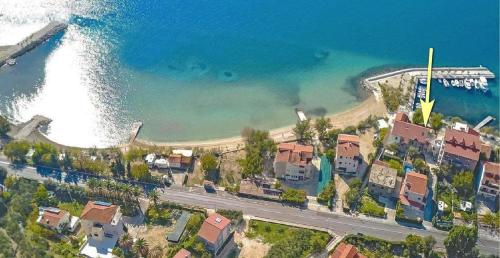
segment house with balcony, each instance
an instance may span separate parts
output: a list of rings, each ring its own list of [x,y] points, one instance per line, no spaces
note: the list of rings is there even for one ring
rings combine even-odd
[[[198,233],[199,239],[205,244],[205,248],[209,251],[213,253],[216,257],[222,250],[232,236],[231,227],[231,221],[220,214],[214,213],[207,218],[202,225]]]
[[[410,146],[414,147],[421,152],[425,151],[429,151],[430,147],[431,136],[431,129],[417,124],[413,124],[407,114],[399,111],[396,115],[393,127],[387,141],[387,145],[396,144],[398,151],[405,154]]]
[[[500,164],[491,162],[484,162],[480,171],[480,184],[478,188],[478,195],[490,200],[494,201],[498,198],[500,189]]]
[[[355,246],[351,244],[347,244],[343,242],[341,242],[335,249],[333,253],[331,254],[330,258],[366,258],[366,256],[361,253],[361,252],[357,250],[356,246]]]
[[[124,231],[124,225],[122,219],[122,214],[119,206],[107,202],[93,201],[89,201],[84,208],[81,215],[81,226],[86,236],[86,241],[80,253],[88,257],[112,257],[112,250],[120,237]]]
[[[339,134],[338,136],[336,150],[335,164],[334,173],[352,176],[357,176],[362,159],[360,155],[360,139],[358,135]]]
[[[39,215],[37,219],[37,223],[52,230],[56,231],[60,233],[68,226],[69,226],[71,217],[69,212],[57,208],[49,207],[44,207],[39,209]]]
[[[480,140],[480,134],[465,124],[457,123],[452,127],[446,129],[443,143],[438,155],[438,163],[442,163],[451,165],[460,170],[469,170],[474,171],[480,158],[480,154],[483,152],[487,157],[491,148]]]
[[[313,167],[312,163],[313,155],[313,147],[305,145],[290,143],[280,143],[278,148],[273,165],[275,176],[277,178],[296,181],[303,180],[311,177]]]
[[[408,172],[402,184],[399,196],[400,204],[403,209],[405,216],[409,218],[416,219],[418,218],[423,219],[424,217],[424,211],[427,200],[428,189],[427,187],[428,183],[428,179],[426,175],[414,172]]]

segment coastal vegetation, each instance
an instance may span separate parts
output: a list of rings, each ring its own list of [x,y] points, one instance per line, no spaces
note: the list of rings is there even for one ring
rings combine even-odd
[[[217,169],[217,160],[216,156],[212,153],[204,153],[201,157],[200,159],[202,170],[206,173],[210,171]]]
[[[317,199],[318,203],[327,204],[333,199],[336,194],[335,182],[332,179],[318,196]]]
[[[20,163],[24,162],[26,160],[26,156],[28,153],[30,149],[30,144],[26,141],[12,141],[10,142],[4,146],[4,150],[3,151],[6,156],[13,162]]]
[[[428,126],[430,126],[434,131],[436,133],[445,125],[444,122],[444,115],[440,113],[434,112],[432,112],[430,116]],[[419,109],[416,109],[412,117],[412,123],[424,126],[424,122],[421,108],[417,108]]]
[[[261,238],[264,242],[272,245],[266,257],[272,258],[276,257],[280,258],[291,257],[307,257],[312,254],[321,252],[324,249],[330,238],[328,233],[306,229],[297,228],[289,226],[267,222],[251,220],[247,234],[248,238]]]
[[[243,136],[245,139],[245,157],[239,160],[240,165],[243,178],[253,177],[259,175],[263,173],[265,165],[265,160],[271,157],[277,150],[276,145],[273,140],[269,137],[269,133],[266,131],[262,131],[258,130],[248,129]]]
[[[390,112],[396,112],[399,106],[404,104],[405,101],[404,96],[404,91],[402,87],[401,86],[397,88],[392,87],[386,84],[381,84],[380,87],[384,101],[385,104],[387,108]]]
[[[476,227],[458,226],[454,226],[450,231],[444,241],[444,243],[448,257],[479,257],[479,252],[476,246],[476,243],[478,239],[478,233]]]
[[[308,144],[312,143],[312,141],[315,135],[312,124],[310,119],[309,119],[302,121],[298,121],[293,129],[293,131],[298,140],[302,143]],[[322,122],[327,122],[323,120]]]
[[[344,197],[343,199],[348,207],[351,208],[356,204],[362,193],[361,192],[361,187],[362,183],[360,179],[356,178],[350,181],[349,184],[349,189],[348,191],[344,193]]]

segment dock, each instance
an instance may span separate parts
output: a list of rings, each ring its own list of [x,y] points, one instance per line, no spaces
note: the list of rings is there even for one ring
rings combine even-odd
[[[14,134],[14,139],[25,139],[32,133],[40,127],[40,126],[49,124],[52,120],[46,117],[39,115],[35,115],[32,119],[25,124],[24,127],[19,130],[15,136]]]
[[[432,79],[463,79],[467,78],[478,79],[481,77],[485,77],[487,79],[494,79],[496,75],[487,68],[482,66],[476,67],[434,67],[432,70]],[[365,79],[366,83],[371,83],[379,80],[403,74],[408,73],[413,76],[426,77],[427,75],[427,68],[411,68],[403,69],[382,74],[370,77]]]
[[[303,110],[296,108],[295,110],[297,115],[300,122],[306,121],[307,119],[307,118],[304,112],[303,111]]]
[[[484,119],[478,124],[474,127],[474,130],[478,131],[487,124],[492,121],[496,119],[495,118],[491,116],[488,116]]]
[[[139,132],[143,125],[143,122],[139,121],[132,123],[132,128],[130,134],[129,140],[129,144],[132,144],[138,136]]]
[[[67,28],[67,24],[61,22],[53,21],[38,31],[25,38],[25,39],[15,45],[7,46],[2,47],[0,54],[0,66],[3,66],[9,59],[13,59],[24,54],[29,51],[33,49],[42,43],[55,35],[61,31]]]

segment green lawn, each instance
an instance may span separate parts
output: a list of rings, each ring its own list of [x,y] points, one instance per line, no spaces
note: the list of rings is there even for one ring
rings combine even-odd
[[[386,214],[384,210],[384,207],[380,205],[369,195],[366,195],[361,198],[360,212],[369,216],[384,217]]]
[[[62,202],[58,204],[58,207],[59,209],[68,211],[72,216],[77,216],[78,218],[81,214],[84,207],[84,205],[80,203],[76,202]]]
[[[261,238],[264,242],[272,245],[266,257],[308,257],[309,255],[323,251],[331,237],[328,233],[314,230],[298,228],[280,224],[251,220],[249,232],[246,235],[250,238]]]

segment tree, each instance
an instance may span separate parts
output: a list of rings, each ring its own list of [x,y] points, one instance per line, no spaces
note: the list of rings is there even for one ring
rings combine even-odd
[[[35,143],[33,146],[34,152],[32,158],[33,163],[37,165],[41,165],[53,167],[58,167],[58,151],[55,146],[51,145],[51,144],[39,142],[40,143]]]
[[[303,121],[298,121],[293,131],[296,136],[301,142],[308,143],[312,142],[314,135],[314,133],[311,127],[311,121],[312,120],[308,119]]]
[[[419,109],[416,109],[412,117],[412,122],[413,124],[417,124],[423,126],[424,124],[422,109],[421,108],[417,108]]]
[[[420,257],[419,254],[423,251],[423,247],[424,243],[422,237],[415,235],[411,234],[406,237],[406,244],[408,252],[408,256],[411,258],[416,257]]]
[[[329,118],[321,117],[315,121],[315,128],[318,133],[318,137],[321,142],[323,142],[326,138],[329,128],[330,130],[333,126]]]
[[[482,223],[495,229],[498,229],[500,226],[500,214],[497,210],[496,214],[491,212],[487,213],[480,218],[481,223]]]
[[[330,163],[333,163],[335,159],[336,153],[334,148],[330,148],[326,150],[324,154],[325,154],[326,158],[328,159]]]
[[[427,174],[430,170],[428,166],[424,160],[420,158],[418,158],[413,161],[413,166],[417,172],[423,172]]]
[[[423,238],[423,249],[424,257],[429,258],[431,255],[433,251],[434,245],[435,247],[436,242],[435,238],[431,235],[430,235]]]
[[[453,177],[452,183],[453,187],[457,190],[458,195],[462,197],[462,198],[466,198],[470,197],[473,193],[473,173],[469,171],[463,171],[465,172],[461,172]]]
[[[145,240],[144,238],[139,238],[134,242],[133,247],[133,249],[135,253],[141,257],[145,257],[147,256],[149,252],[149,248],[148,244]]]
[[[306,192],[303,190],[299,190],[291,188],[285,190],[282,195],[281,197],[283,201],[296,204],[303,204],[306,200]]]
[[[128,251],[132,248],[133,242],[133,240],[130,234],[128,233],[124,233],[119,240],[119,246],[127,252]]]
[[[404,99],[402,87],[397,88],[391,87],[386,84],[382,84],[384,85],[380,85],[380,87],[384,101],[384,103],[389,111],[391,112],[395,112],[398,108],[399,106],[403,104],[403,99]]]
[[[4,153],[11,161],[16,162],[24,162],[27,154],[28,153],[30,148],[30,144],[26,141],[14,141],[9,143],[4,146]]]
[[[39,184],[35,193],[33,197],[38,206],[51,206],[52,202],[51,201],[47,190],[43,184]]]
[[[241,168],[243,177],[253,177],[256,175],[261,175],[264,169],[265,158],[269,158],[271,154],[276,152],[276,146],[273,140],[269,137],[269,133],[266,131],[252,130],[246,134],[248,135],[245,142],[245,150],[246,154],[244,158],[239,161]]]
[[[331,129],[326,133],[325,138],[323,141],[323,144],[327,146],[332,147],[336,145],[336,140],[337,142],[338,135],[342,133],[342,130],[340,129]]]
[[[148,257],[153,258],[159,258],[163,257],[163,248],[159,245],[157,245],[153,247],[149,252],[149,253]]]
[[[443,121],[444,118],[443,114],[439,113],[432,113],[430,117],[430,123],[431,127],[434,131],[436,133],[442,128],[444,124]]]
[[[148,164],[140,163],[135,163],[131,165],[131,175],[134,179],[139,180],[145,180],[149,179],[150,175],[148,166],[146,165]]]
[[[10,124],[6,118],[2,116],[0,116],[0,138],[3,137],[5,137],[10,130]]]
[[[7,170],[5,168],[1,167],[0,168],[0,184],[3,184],[4,181],[7,176]]]
[[[214,154],[210,153],[206,153],[201,156],[201,167],[204,172],[211,171],[217,169],[217,159]]]
[[[149,193],[148,197],[150,201],[151,202],[153,203],[155,208],[158,206],[159,195],[157,191],[154,190]]]
[[[472,258],[478,256],[478,251],[476,247],[476,243],[478,238],[477,229],[476,227],[469,228],[465,226],[454,226],[448,234],[444,241],[444,245],[445,245],[448,256],[451,257]]]

